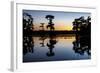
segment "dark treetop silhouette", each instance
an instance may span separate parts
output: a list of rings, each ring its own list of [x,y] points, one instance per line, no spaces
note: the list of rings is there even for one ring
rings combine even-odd
[[[53,15],[46,15],[45,19],[46,18],[48,20],[49,20],[47,27],[48,29],[49,27],[51,31],[55,29],[54,27],[54,23],[51,21],[55,18],[54,17]]]
[[[82,17],[78,18],[73,21],[73,30],[80,33],[81,34],[90,34],[91,26],[91,19],[89,15],[87,19],[86,18],[85,20],[83,15]]]
[[[24,34],[28,34],[32,32],[34,29],[33,20],[32,16],[27,13],[23,13],[23,32]]]

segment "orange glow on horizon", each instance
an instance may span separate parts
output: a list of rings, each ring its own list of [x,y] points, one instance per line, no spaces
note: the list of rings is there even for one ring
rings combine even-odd
[[[65,25],[67,24],[58,24],[54,26],[55,28],[55,30],[63,30],[61,31],[65,30],[63,31],[67,30],[65,31],[71,31],[73,27],[71,24]],[[36,25],[32,27],[35,29],[33,30],[38,30],[36,31],[43,29],[38,26],[40,25]],[[46,28],[47,24],[45,25],[44,26],[44,30],[49,30],[49,27],[48,29]]]
[[[60,26],[56,26],[55,29],[56,30],[68,30],[68,31],[72,30],[72,27],[74,26],[68,25],[62,25],[64,26],[58,25]]]

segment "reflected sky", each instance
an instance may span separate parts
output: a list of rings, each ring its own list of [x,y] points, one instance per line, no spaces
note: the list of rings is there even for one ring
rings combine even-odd
[[[79,60],[86,59],[90,59],[90,55],[87,54],[87,52],[84,52],[84,55],[79,55],[81,54],[75,53],[75,51],[73,49],[74,46],[73,43],[76,39],[75,40],[75,35],[70,36],[66,35],[67,36],[58,36],[55,38],[47,37],[45,38],[44,42],[44,46],[42,48],[40,43],[43,42],[43,40],[40,40],[41,37],[32,37],[32,41],[34,42],[34,47],[31,48],[35,51],[33,53],[29,52],[24,55],[23,56],[23,61],[26,62],[30,62],[45,61],[52,61],[67,60]],[[47,43],[51,45],[53,47],[48,47],[47,44]],[[56,40],[56,43],[53,42]],[[49,55],[50,56],[47,55],[48,53]]]

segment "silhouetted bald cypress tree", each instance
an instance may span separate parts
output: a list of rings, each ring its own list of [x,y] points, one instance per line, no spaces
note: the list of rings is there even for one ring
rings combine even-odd
[[[23,13],[23,31],[26,35],[27,34],[31,32],[33,30],[34,30],[33,20],[32,16],[27,13]],[[27,33],[25,33],[25,32],[26,32]]]
[[[91,20],[90,16],[86,19],[85,20],[83,15],[82,17],[78,18],[73,21],[73,30],[77,32],[78,33],[79,31],[79,33],[84,35],[85,34],[89,34],[91,31],[90,27],[91,29]]]
[[[50,32],[51,31],[55,29],[54,27],[54,23],[51,21],[55,18],[54,17],[53,15],[46,15],[45,19],[46,18],[48,20],[49,20],[47,27],[47,29],[50,28]]]
[[[46,23],[39,23],[42,25],[40,26],[42,29],[43,32],[44,30],[44,24]]]

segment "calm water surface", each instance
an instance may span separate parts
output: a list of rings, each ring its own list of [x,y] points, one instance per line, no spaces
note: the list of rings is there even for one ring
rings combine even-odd
[[[90,49],[88,45],[89,44],[80,43],[79,39],[78,41],[75,35],[59,35],[55,36],[37,36],[27,37],[25,38],[29,41],[28,46],[27,43],[24,44],[27,45],[27,47],[25,46],[23,48],[23,62],[31,62],[46,61],[51,61],[66,60],[78,60],[89,59],[91,58]],[[84,43],[84,40],[83,41]]]

